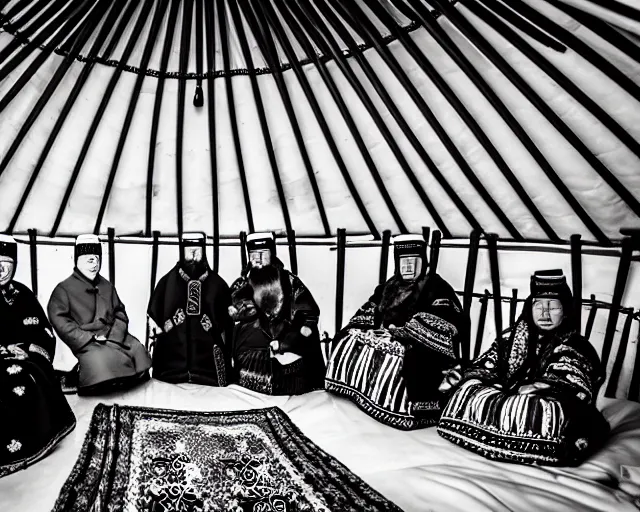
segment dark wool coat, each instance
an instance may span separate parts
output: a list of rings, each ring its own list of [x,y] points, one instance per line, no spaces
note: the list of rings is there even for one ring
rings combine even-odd
[[[168,382],[191,382],[216,386],[227,386],[231,371],[231,358],[228,346],[233,326],[228,311],[231,301],[229,287],[223,279],[205,265],[203,274],[191,279],[178,262],[172,270],[160,279],[150,300],[148,314],[161,331],[156,338],[153,353],[153,377]]]
[[[48,313],[54,329],[63,342],[69,346],[79,362],[79,391],[83,388],[111,382],[116,386],[119,381],[141,375],[151,367],[151,360],[143,345],[128,332],[128,319],[124,305],[119,298],[114,286],[99,274],[92,283],[76,269],[72,275],[57,285],[52,294],[48,306]],[[94,336],[106,336],[107,342],[97,342]]]
[[[55,339],[49,323],[35,295],[26,286],[14,281],[0,289],[0,324],[4,327],[0,332],[0,477],[27,466],[45,456],[56,446],[57,442],[75,427],[75,418],[60,388],[51,364],[55,350]]]
[[[232,300],[235,311],[234,319],[239,322],[234,331],[233,350],[235,373],[241,385],[268,394],[297,394],[323,387],[325,365],[320,346],[318,327],[320,310],[311,293],[299,278],[284,268],[282,263],[277,257],[271,266],[272,280],[258,284],[253,282],[251,269],[232,284]],[[279,340],[279,353],[289,352],[302,356],[299,362],[283,366],[269,356],[269,345],[274,340]],[[273,297],[278,298],[281,303],[280,311],[274,310]],[[300,332],[303,327],[309,328],[311,333],[307,338]]]

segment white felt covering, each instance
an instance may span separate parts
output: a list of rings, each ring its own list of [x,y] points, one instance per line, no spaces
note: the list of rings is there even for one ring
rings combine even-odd
[[[153,380],[127,393],[97,398],[68,397],[78,420],[77,428],[47,458],[28,469],[0,479],[0,509],[4,512],[42,512],[50,510],[80,451],[95,405],[100,402],[173,409],[207,411],[242,410],[274,406],[280,407],[310,439],[339,460],[370,485],[407,512],[441,511],[446,512],[507,512],[575,512],[636,512],[630,495],[616,488],[623,471],[627,481],[633,479],[640,465],[640,404],[620,400],[602,400],[600,405],[612,428],[612,434],[603,449],[577,468],[538,467],[494,462],[467,451],[439,437],[435,428],[404,432],[383,425],[370,418],[350,402],[321,391],[293,397],[268,397],[234,385],[225,389],[189,384],[173,385]]]

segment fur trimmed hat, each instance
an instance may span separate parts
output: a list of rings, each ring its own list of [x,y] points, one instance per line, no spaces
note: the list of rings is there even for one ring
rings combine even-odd
[[[0,234],[0,256],[4,256],[9,257],[14,260],[14,266],[17,262],[17,244],[14,238],[10,235]]]
[[[404,235],[398,235],[393,238],[394,252],[395,272],[399,273],[399,261],[402,256],[409,255],[417,256],[423,259],[422,273],[424,273],[428,264],[427,254],[426,250],[427,244],[422,235],[412,234],[406,234]]]
[[[76,237],[74,252],[74,260],[76,264],[80,255],[96,255],[102,257],[102,249],[99,237],[92,234],[83,234]]]
[[[270,249],[272,257],[276,257],[276,246],[275,237],[273,233],[269,232],[263,232],[261,233],[252,233],[247,236],[246,243],[247,253],[257,250],[264,249]]]
[[[571,307],[572,293],[566,281],[566,278],[561,269],[552,269],[550,270],[541,270],[535,271],[531,278],[530,289],[532,298],[543,298],[556,299],[560,300],[564,307]]]

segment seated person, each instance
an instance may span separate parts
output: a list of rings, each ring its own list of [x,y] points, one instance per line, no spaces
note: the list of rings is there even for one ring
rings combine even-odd
[[[59,387],[52,365],[55,349],[55,339],[47,318],[35,295],[24,285],[13,280],[17,258],[17,246],[12,237],[0,234],[0,322],[2,326],[0,333],[0,477],[24,468],[44,457],[54,448],[61,439],[74,429],[76,423],[74,415]]]
[[[241,277],[233,283],[231,316],[238,322],[234,330],[233,347],[234,369],[240,385],[262,393],[275,395],[300,394],[322,387],[325,367],[320,345],[318,326],[319,308],[309,291],[298,277],[286,270],[276,255],[275,239],[271,233],[258,233],[247,236],[248,265]]]
[[[607,437],[608,425],[594,404],[599,387],[605,378],[596,350],[578,332],[572,313],[572,296],[561,270],[535,272],[531,279],[531,295],[525,300],[523,312],[508,337],[500,338],[468,368],[443,412],[438,428],[439,434],[453,442],[490,458],[503,461],[555,465],[577,465]]]
[[[190,382],[214,386],[226,386],[229,382],[231,363],[229,344],[233,325],[228,313],[231,302],[230,290],[226,282],[209,267],[205,250],[206,239],[203,233],[192,233],[181,236],[179,261],[158,283],[152,295],[148,308],[149,329],[153,345],[153,378],[172,383]]]
[[[78,360],[77,389],[79,395],[95,395],[130,388],[147,379],[151,361],[143,345],[128,332],[128,319],[125,308],[112,284],[100,275],[102,252],[99,238],[94,235],[79,235],[76,240],[74,255],[75,267],[72,275],[57,285],[52,294],[48,306],[48,314],[55,331],[63,342],[68,345]]]
[[[382,423],[401,429],[413,429],[434,425],[438,421],[441,408],[440,402],[446,398],[439,390],[443,372],[457,364],[457,345],[461,338],[467,336],[469,322],[452,287],[436,273],[427,273],[426,241],[420,235],[401,235],[394,238],[395,273],[389,280],[375,289],[374,293],[349,322],[334,338],[331,355],[326,374],[325,386],[328,391],[350,398],[365,412]]]

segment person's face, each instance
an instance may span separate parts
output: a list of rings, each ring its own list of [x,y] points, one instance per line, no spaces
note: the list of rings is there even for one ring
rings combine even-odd
[[[564,318],[564,313],[562,303],[557,299],[551,299],[537,298],[533,300],[532,307],[532,314],[535,325],[540,329],[546,331],[552,330],[558,327]]]
[[[203,251],[202,247],[196,246],[188,246],[184,248],[184,259],[187,264],[192,264],[201,262],[203,258]]]
[[[420,274],[422,269],[422,258],[416,255],[408,255],[404,256],[401,256],[399,260],[399,268],[401,276],[405,280],[413,280],[417,278]]]
[[[271,251],[268,249],[260,249],[249,252],[249,257],[252,268],[262,268],[271,264]]]
[[[85,255],[82,255],[78,257],[77,267],[81,274],[91,281],[95,279],[100,270],[101,266],[101,259],[99,255],[94,255],[89,254]]]
[[[0,256],[0,286],[3,286],[9,283],[12,279],[15,265],[15,263],[13,259],[7,256]]]

